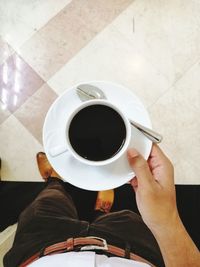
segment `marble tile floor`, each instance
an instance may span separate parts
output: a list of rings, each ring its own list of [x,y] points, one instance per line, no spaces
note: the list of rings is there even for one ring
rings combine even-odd
[[[180,184],[200,184],[200,124],[199,120],[200,112],[200,50],[199,46],[200,36],[200,2],[194,0],[190,1],[182,0],[171,1],[145,0],[113,0],[107,1],[103,0],[91,1],[74,0],[48,1],[6,1],[0,0],[0,141],[0,156],[2,160],[1,180],[20,181],[42,181],[36,168],[35,153],[43,149],[42,142],[42,127],[46,113],[54,100],[65,90],[78,82],[90,80],[107,80],[119,83],[126,86],[138,95],[148,110],[155,129],[163,134],[164,138],[161,146],[175,164],[175,183]]]
[[[154,129],[162,133],[164,137],[161,146],[175,165],[175,184],[200,184],[200,120],[200,45],[200,1],[172,0],[99,0],[95,1],[89,0],[48,0],[29,1],[21,0],[0,0],[0,156],[2,160],[1,179],[5,181],[42,181],[36,165],[35,155],[39,151],[43,151],[42,138],[42,127],[46,113],[54,100],[66,89],[79,82],[91,80],[107,80],[122,84],[137,94],[146,107],[150,115]],[[0,267],[3,266],[2,261],[3,256],[12,244],[16,226],[16,224],[0,234]]]

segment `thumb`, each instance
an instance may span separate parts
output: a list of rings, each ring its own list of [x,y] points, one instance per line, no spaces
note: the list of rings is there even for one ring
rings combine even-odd
[[[135,173],[136,176],[138,181],[138,185],[148,185],[154,181],[154,179],[151,173],[150,169],[146,160],[142,157],[137,150],[133,149],[129,149],[127,155],[128,153],[128,157],[129,163]]]

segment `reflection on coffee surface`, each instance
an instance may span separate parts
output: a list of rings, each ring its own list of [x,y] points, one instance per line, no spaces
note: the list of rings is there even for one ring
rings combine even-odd
[[[84,108],[77,113],[72,120],[70,124],[69,131],[69,139],[72,147],[76,152],[77,154],[86,159],[93,161],[102,161],[110,158],[117,154],[123,146],[126,138],[126,127],[122,118],[115,110],[108,106],[99,104],[95,104]]]

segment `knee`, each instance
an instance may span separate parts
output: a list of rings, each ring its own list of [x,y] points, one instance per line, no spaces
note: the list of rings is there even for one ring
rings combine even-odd
[[[134,220],[136,219],[141,220],[142,218],[140,215],[128,209],[123,209],[125,210],[119,211],[119,216],[124,217],[131,219],[135,219]]]

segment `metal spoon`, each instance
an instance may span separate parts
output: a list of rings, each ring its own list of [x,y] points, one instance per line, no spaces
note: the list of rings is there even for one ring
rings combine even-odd
[[[85,101],[93,99],[107,99],[105,95],[102,90],[92,85],[86,84],[82,84],[77,87],[77,93],[79,97],[82,101]],[[145,136],[155,143],[159,143],[161,142],[163,137],[158,133],[136,122],[130,119],[129,120],[130,122],[132,126],[133,126],[143,133]]]

